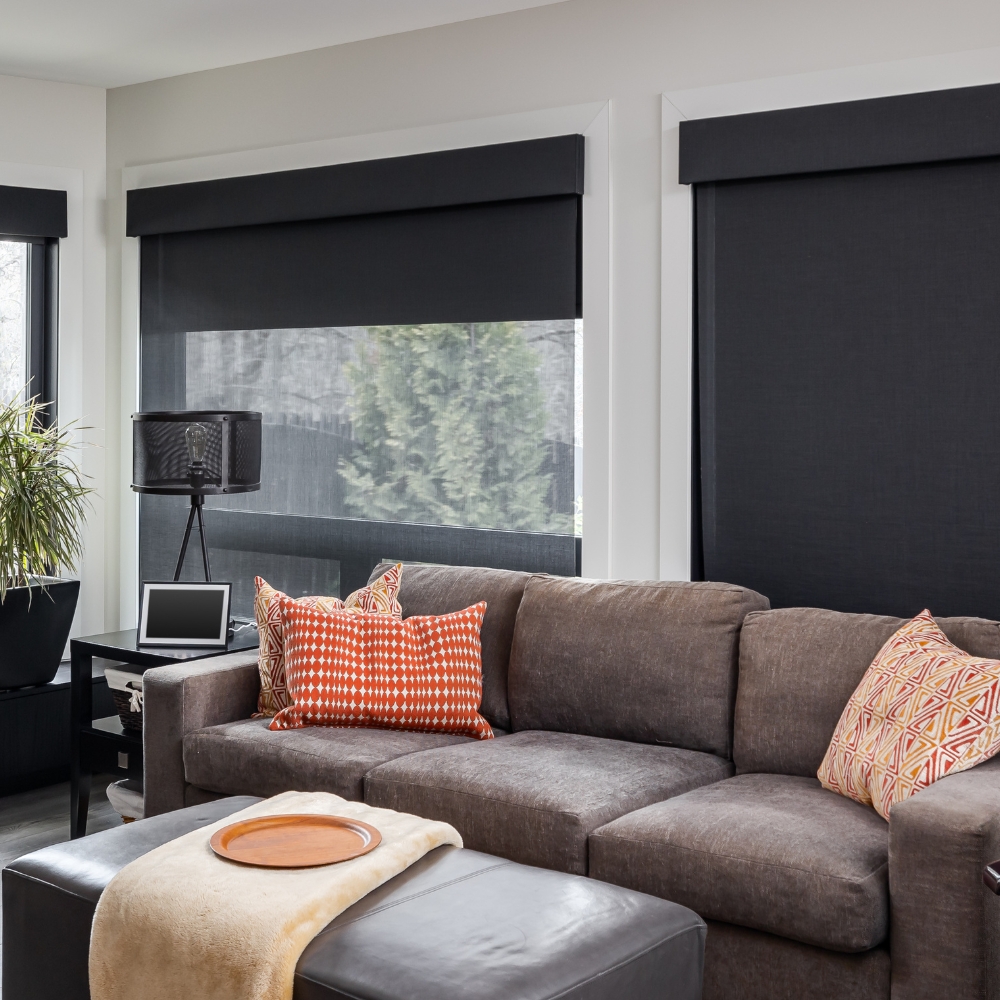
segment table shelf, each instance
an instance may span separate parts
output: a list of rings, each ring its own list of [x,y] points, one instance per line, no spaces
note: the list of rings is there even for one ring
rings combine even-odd
[[[257,646],[256,630],[246,630],[232,639],[226,648],[208,649],[201,647],[139,647],[135,629],[71,640],[71,728],[72,750],[71,779],[71,835],[74,839],[85,835],[92,774],[108,773],[139,780],[143,777],[143,744],[141,734],[125,732],[117,715],[93,719],[94,657],[144,669],[252,649]]]

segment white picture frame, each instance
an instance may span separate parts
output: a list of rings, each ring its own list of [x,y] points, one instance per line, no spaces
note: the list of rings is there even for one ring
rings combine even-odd
[[[232,583],[166,582],[144,581],[141,588],[138,646],[223,648],[227,645],[231,600]],[[197,617],[192,617],[192,627],[171,627],[170,623],[183,615],[185,602],[197,609]],[[207,596],[218,593],[222,595],[221,605],[216,601],[206,601]],[[174,595],[174,601],[157,600],[158,595]]]

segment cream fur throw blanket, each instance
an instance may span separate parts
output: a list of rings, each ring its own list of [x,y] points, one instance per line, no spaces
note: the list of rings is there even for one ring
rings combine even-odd
[[[91,938],[89,967],[91,1000],[291,1000],[295,965],[307,944],[338,914],[441,844],[462,845],[461,837],[451,825],[345,800],[333,794],[286,792],[159,847],[126,866],[111,880],[97,904]],[[215,831],[242,818],[283,813],[319,813],[356,818],[372,825],[383,835],[380,845],[370,853],[346,862],[317,868],[276,870],[250,867],[216,857],[208,842]]]

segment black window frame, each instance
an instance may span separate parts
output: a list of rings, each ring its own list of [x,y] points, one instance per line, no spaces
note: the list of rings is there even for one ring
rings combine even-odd
[[[0,233],[0,241],[28,244],[27,316],[26,329],[26,384],[28,398],[37,397],[45,406],[41,419],[43,426],[51,426],[57,421],[58,389],[58,314],[59,284],[59,239],[54,237],[32,237]]]

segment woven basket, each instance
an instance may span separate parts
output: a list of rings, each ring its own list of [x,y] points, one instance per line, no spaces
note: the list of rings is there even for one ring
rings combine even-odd
[[[124,730],[134,733],[141,733],[143,725],[142,698],[142,675],[129,673],[108,668],[104,673],[109,689]],[[138,710],[134,707],[138,702]],[[138,692],[138,699],[134,696]]]
[[[131,695],[125,692],[112,689],[111,694],[124,730],[142,733],[142,711],[134,712],[131,708]]]

